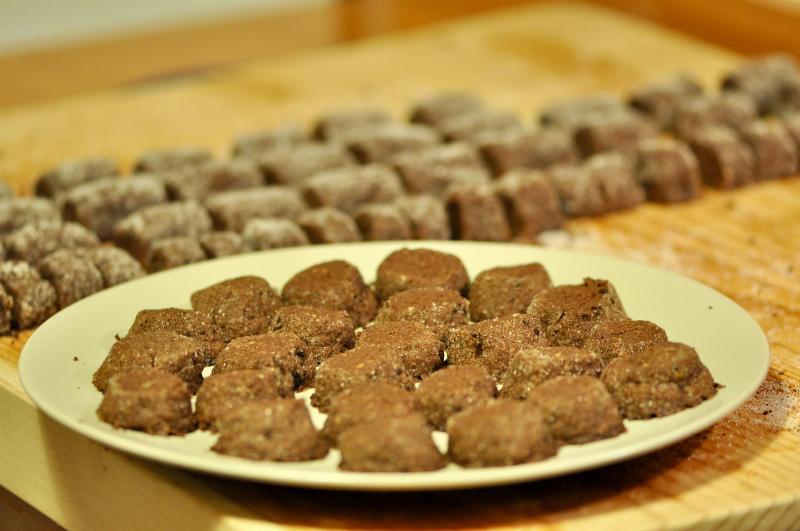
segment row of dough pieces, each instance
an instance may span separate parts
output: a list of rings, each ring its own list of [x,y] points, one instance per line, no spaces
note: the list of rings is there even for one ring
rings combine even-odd
[[[614,98],[600,97],[554,105],[540,113],[544,129],[531,132],[512,114],[490,110],[476,98],[461,94],[443,95],[418,103],[411,113],[412,125],[393,123],[386,112],[367,109],[329,113],[318,121],[310,138],[299,127],[273,130],[237,139],[231,161],[214,161],[206,150],[178,149],[146,153],[134,164],[135,178],[112,178],[120,171],[112,160],[101,158],[67,163],[43,174],[36,184],[37,198],[6,198],[0,202],[0,255],[10,261],[0,267],[0,333],[35,326],[56,311],[100,289],[145,274],[124,252],[104,249],[84,251],[109,238],[152,271],[241,252],[308,243],[404,239],[532,240],[543,230],[560,228],[566,216],[595,215],[636,205],[645,199],[680,202],[700,194],[701,174],[712,186],[731,187],[796,172],[800,117],[789,112],[796,103],[797,67],[784,56],[769,56],[746,65],[725,78],[721,95],[704,97],[698,84],[683,76],[635,90],[628,105]],[[673,138],[653,136],[660,129],[689,141],[689,146]],[[782,121],[757,119],[757,114],[781,113]],[[366,164],[353,166],[353,155]]]

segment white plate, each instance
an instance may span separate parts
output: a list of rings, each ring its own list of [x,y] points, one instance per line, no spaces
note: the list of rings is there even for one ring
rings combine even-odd
[[[214,474],[285,485],[358,490],[426,490],[506,484],[555,476],[625,460],[672,444],[711,426],[749,398],[763,381],[769,365],[769,348],[761,329],[743,309],[721,294],[695,281],[656,269],[611,258],[524,245],[450,242],[408,242],[330,245],[277,250],[210,261],[157,274],[100,292],[56,314],[35,332],[24,347],[19,364],[20,380],[31,399],[51,418],[96,441],[125,452],[167,464]],[[104,359],[117,334],[124,335],[138,310],[173,306],[188,307],[191,292],[222,280],[246,274],[261,275],[277,288],[303,268],[331,259],[346,259],[358,266],[367,281],[374,279],[376,267],[388,253],[403,246],[432,248],[456,254],[463,260],[472,277],[490,267],[537,261],[545,265],[556,284],[577,283],[587,275],[612,280],[630,317],[653,321],[665,328],[671,340],[694,345],[717,382],[724,385],[716,396],[696,407],[668,417],[644,421],[626,421],[627,432],[613,439],[562,448],[556,457],[536,463],[500,468],[464,469],[451,465],[441,471],[418,473],[358,473],[338,471],[338,452],[332,451],[325,460],[306,463],[263,463],[219,455],[209,451],[215,436],[199,431],[184,437],[159,437],[128,430],[115,430],[94,416],[102,396],[91,384],[91,376]]]

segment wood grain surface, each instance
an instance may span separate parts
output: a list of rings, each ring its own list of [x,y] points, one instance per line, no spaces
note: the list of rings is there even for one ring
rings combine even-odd
[[[800,521],[800,199],[800,178],[794,177],[730,192],[707,191],[702,199],[684,205],[646,205],[614,215],[570,222],[567,233],[545,238],[544,244],[609,254],[654,265],[695,278],[723,292],[745,308],[765,330],[774,356],[768,380],[751,401],[711,429],[662,451],[632,461],[566,477],[500,488],[414,494],[370,494],[304,490],[226,480],[167,468],[118,454],[72,433],[41,416],[24,396],[16,376],[15,361],[27,334],[0,340],[0,483],[67,528],[245,528],[268,522],[279,527],[430,528],[553,526],[574,529],[794,529]],[[710,86],[740,59],[735,55],[617,14],[584,5],[559,3],[512,10],[417,32],[323,50],[270,63],[255,64],[198,79],[127,88],[0,113],[0,173],[21,192],[27,192],[36,173],[63,159],[92,154],[108,154],[127,164],[143,149],[189,144],[211,147],[223,155],[234,134],[289,121],[308,123],[319,111],[361,103],[382,105],[401,117],[412,100],[442,89],[468,88],[496,107],[512,109],[529,118],[544,103],[600,91],[623,92],[642,82],[685,69]]]

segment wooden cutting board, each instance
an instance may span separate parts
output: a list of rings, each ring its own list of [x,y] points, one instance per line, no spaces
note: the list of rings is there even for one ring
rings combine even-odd
[[[551,526],[588,529],[613,528],[784,529],[800,527],[800,219],[800,178],[794,177],[730,192],[707,192],[702,200],[675,206],[647,205],[619,214],[570,222],[568,235],[547,239],[545,244],[605,253],[651,264],[698,279],[718,289],[746,308],[766,331],[774,357],[768,380],[751,401],[718,425],[682,443],[633,461],[563,478],[485,490],[412,494],[368,494],[301,490],[231,481],[175,470],[122,455],[65,430],[38,413],[22,392],[16,374],[17,355],[28,334],[0,339],[0,483],[64,526],[78,528],[244,528],[265,522],[287,527],[468,527]],[[529,120],[543,103],[601,91],[624,92],[642,83],[683,69],[713,87],[720,74],[738,63],[738,56],[624,16],[582,4],[562,3],[533,6],[414,32],[183,79],[167,80],[0,112],[0,173],[22,193],[28,193],[35,174],[65,158],[104,154],[115,157],[126,165],[143,149],[189,144],[211,147],[223,156],[234,134],[287,122],[307,123],[321,111],[359,104],[382,105],[402,117],[411,101],[442,89],[467,89],[481,95],[494,107],[514,110]]]

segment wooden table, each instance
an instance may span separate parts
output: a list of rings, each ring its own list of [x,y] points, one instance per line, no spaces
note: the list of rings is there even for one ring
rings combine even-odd
[[[561,478],[513,486],[470,491],[411,494],[369,494],[304,490],[225,480],[165,467],[123,455],[76,435],[39,414],[21,390],[15,369],[19,351],[29,334],[0,340],[0,484],[63,526],[76,529],[211,528],[239,529],[267,523],[283,527],[470,527],[551,526],[592,529],[607,528],[788,529],[800,526],[800,179],[792,178],[725,193],[708,192],[702,200],[679,206],[646,205],[627,212],[569,223],[569,235],[546,243],[609,254],[653,264],[698,279],[729,295],[751,313],[768,335],[774,360],[767,381],[752,400],[718,425],[669,449],[625,463]],[[29,191],[33,175],[64,158],[105,153],[127,164],[143,149],[184,144],[211,146],[222,154],[235,133],[291,121],[307,122],[320,111],[360,103],[381,105],[401,115],[412,100],[444,88],[468,88],[496,107],[512,109],[529,118],[544,102],[603,91],[626,91],[640,82],[685,69],[710,85],[740,57],[635,20],[582,4],[542,4],[392,37],[332,48],[192,79],[139,86],[0,112],[0,172],[21,192]]]

